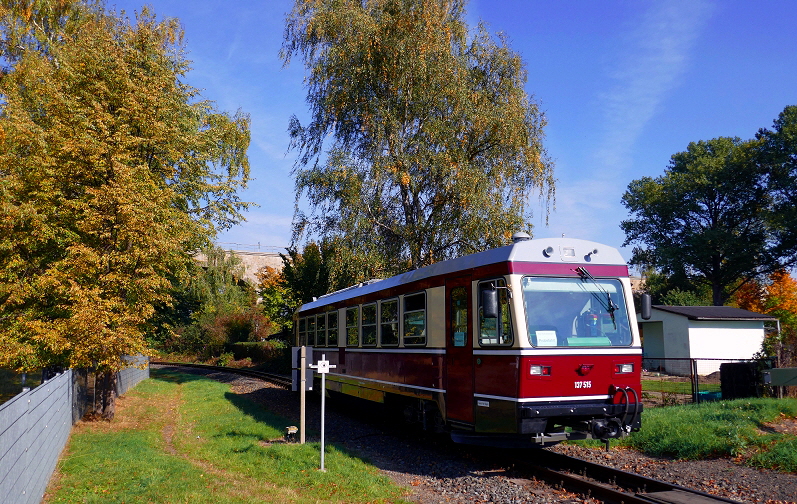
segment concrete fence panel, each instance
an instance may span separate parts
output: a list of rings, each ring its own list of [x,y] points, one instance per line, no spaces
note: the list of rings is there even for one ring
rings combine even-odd
[[[3,453],[0,457],[0,498],[3,502],[18,503],[37,503],[41,501],[60,454],[67,441],[72,425],[72,418],[70,393],[72,377],[72,371],[68,370],[32,390],[22,393],[0,407],[0,446]]]
[[[67,442],[73,424],[83,416],[90,398],[86,397],[88,374],[84,371],[67,370],[31,390],[21,393],[0,406],[0,502],[4,504],[18,504],[39,503],[43,497],[60,455]],[[130,367],[120,372],[117,378],[117,392],[120,396],[149,376],[148,357],[127,357],[126,361],[132,365],[147,366],[143,369]]]

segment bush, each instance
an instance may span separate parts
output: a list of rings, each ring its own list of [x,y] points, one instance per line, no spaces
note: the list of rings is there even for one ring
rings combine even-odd
[[[290,371],[290,356],[291,350],[289,345],[283,341],[275,340],[269,340],[257,342],[240,342],[229,345],[236,360],[250,358],[254,363],[263,364],[269,369],[276,372],[286,372]]]

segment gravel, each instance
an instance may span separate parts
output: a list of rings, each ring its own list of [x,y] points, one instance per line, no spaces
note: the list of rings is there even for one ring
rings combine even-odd
[[[553,487],[543,482],[525,478],[500,462],[494,451],[453,444],[442,435],[432,436],[410,431],[384,419],[381,410],[365,402],[327,400],[326,427],[326,440],[367,460],[398,484],[408,489],[405,500],[425,504],[478,502],[485,503],[588,503],[597,501]],[[558,445],[548,449],[725,497],[741,502],[776,504],[797,502],[797,475],[749,468],[727,459],[696,461],[682,461],[649,457],[633,451],[614,447],[608,452],[571,445]],[[196,371],[231,384],[234,392],[261,404],[269,410],[298,422],[299,408],[296,394],[255,379],[217,372]],[[320,431],[320,398],[308,393],[307,422],[308,431]],[[308,441],[318,441],[317,434],[310,433]],[[372,418],[366,422],[360,418]]]

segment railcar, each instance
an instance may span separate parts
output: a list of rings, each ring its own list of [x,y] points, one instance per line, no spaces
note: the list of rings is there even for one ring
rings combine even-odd
[[[327,390],[387,404],[387,410],[422,424],[424,428],[448,432],[454,441],[497,446],[518,446],[552,444],[566,439],[617,438],[641,427],[641,350],[627,265],[615,248],[589,241],[567,238],[530,239],[516,235],[512,245],[444,261],[383,280],[375,280],[330,293],[300,307],[296,317],[295,344],[313,346],[316,358],[323,354],[333,366],[326,378]]]

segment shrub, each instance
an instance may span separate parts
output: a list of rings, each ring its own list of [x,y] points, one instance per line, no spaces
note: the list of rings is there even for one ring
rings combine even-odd
[[[241,342],[232,344],[230,347],[236,360],[250,358],[254,363],[263,364],[268,368],[276,372],[286,372],[290,371],[290,347],[287,343],[277,340],[267,340],[256,342]]]

